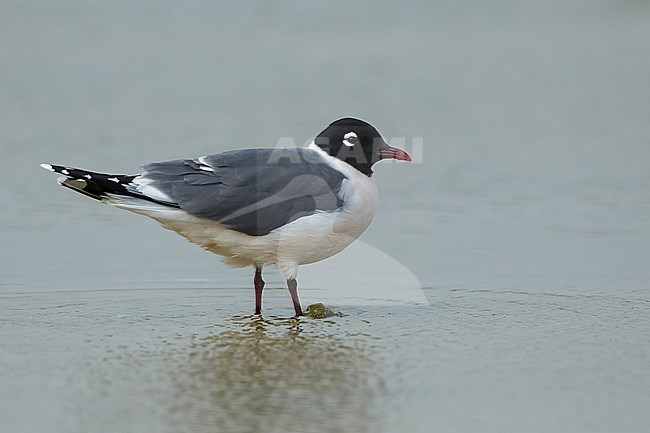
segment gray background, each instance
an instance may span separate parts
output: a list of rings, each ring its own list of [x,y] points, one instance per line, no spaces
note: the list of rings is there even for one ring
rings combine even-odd
[[[649,430],[650,180],[650,4],[640,1],[465,2],[241,2],[224,6],[213,2],[146,2],[0,1],[0,300],[4,311],[0,320],[0,432],[49,431],[310,431],[313,422],[334,431],[482,431],[633,432]],[[292,361],[280,355],[297,349],[291,323],[269,318],[264,371],[277,371],[265,377],[245,353],[257,353],[259,340],[248,339],[254,320],[231,317],[252,311],[251,270],[229,270],[213,257],[147,219],[108,208],[58,187],[52,174],[37,168],[40,162],[63,163],[99,171],[129,173],[140,163],[291,142],[301,146],[336,118],[351,115],[369,120],[391,141],[415,154],[412,165],[383,163],[375,169],[382,197],[375,221],[356,247],[340,258],[300,269],[303,303],[322,301],[347,315],[330,323],[304,321],[306,339]],[[271,273],[265,300],[269,314],[291,315],[290,302],[278,276]]]

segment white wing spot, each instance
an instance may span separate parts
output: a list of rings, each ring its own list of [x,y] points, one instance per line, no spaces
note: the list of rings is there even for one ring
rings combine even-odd
[[[119,183],[119,179],[116,177],[111,177],[113,178],[108,178],[108,180],[110,180],[114,182]]]
[[[62,171],[61,169],[61,173],[65,175],[69,175],[69,171],[67,169],[63,169]]]
[[[91,179],[92,177],[91,175],[87,174],[82,177],[85,177],[87,179]]]
[[[151,185],[156,182],[155,181],[146,177],[147,173],[145,172],[140,176],[134,179],[134,181],[129,184],[134,186],[136,190],[147,196],[155,199],[170,202],[174,202],[168,195],[157,189],[155,185]]]

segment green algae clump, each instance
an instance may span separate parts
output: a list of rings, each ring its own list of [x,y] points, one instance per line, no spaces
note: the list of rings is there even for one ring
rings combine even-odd
[[[305,316],[316,319],[319,319],[331,317],[340,317],[343,315],[339,312],[335,312],[321,303],[317,303],[308,306],[304,312]]]

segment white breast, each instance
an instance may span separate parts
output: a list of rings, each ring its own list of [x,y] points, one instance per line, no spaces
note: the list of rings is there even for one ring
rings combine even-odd
[[[346,163],[330,156],[313,143],[308,147],[317,152],[326,163],[346,175],[347,179],[343,181],[341,192],[344,204],[342,208],[334,212],[320,212],[313,215],[301,218],[266,235],[276,237],[278,249],[278,264],[281,268],[285,266],[313,263],[329,257],[343,250],[362,234],[370,224],[375,214],[378,201],[378,190],[375,180],[363,174]]]

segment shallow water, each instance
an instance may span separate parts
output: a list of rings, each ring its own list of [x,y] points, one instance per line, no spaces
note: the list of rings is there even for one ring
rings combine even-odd
[[[225,9],[211,3],[139,5],[127,2],[94,5],[65,1],[45,3],[24,1],[0,4],[0,144],[2,171],[0,221],[0,432],[411,431],[637,432],[650,430],[650,332],[650,123],[650,59],[647,55],[649,6],[643,2],[540,2],[381,4],[243,4]],[[66,163],[100,171],[128,172],[147,161],[196,156],[230,149],[306,142],[328,122],[346,114],[367,118],[394,143],[412,152],[414,165],[382,163],[375,169],[382,196],[376,220],[358,242],[336,258],[301,268],[298,281],[303,306],[320,301],[344,317],[293,320],[290,300],[277,273],[266,272],[265,317],[252,317],[252,271],[228,269],[212,256],[146,218],[111,209],[56,186],[55,177],[37,167],[40,162]]]

